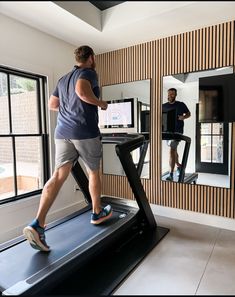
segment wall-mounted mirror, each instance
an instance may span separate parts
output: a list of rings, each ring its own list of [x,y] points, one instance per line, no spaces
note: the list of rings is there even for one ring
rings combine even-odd
[[[101,96],[103,100],[109,101],[109,103],[107,111],[99,110],[99,122],[101,133],[138,133],[142,132],[149,133],[150,131],[150,79],[105,86],[101,87]],[[115,151],[115,145],[111,144],[103,144],[103,164],[102,168],[104,174],[125,175],[125,174]],[[150,140],[146,148],[146,154],[143,163],[141,175],[141,178],[149,178],[149,171],[150,161],[149,157],[150,145]],[[139,163],[141,150],[139,149],[132,152],[132,157],[135,164]]]
[[[233,66],[204,71],[185,73],[163,77],[162,104],[162,125],[163,129],[162,138],[162,159],[161,166],[162,180],[167,181],[190,183],[213,186],[217,187],[230,188],[231,136],[231,123],[199,123],[199,78],[204,77],[215,76],[233,73]],[[176,114],[170,115],[168,107],[173,106],[169,100],[182,103],[179,108],[184,115],[190,110],[191,116],[183,120],[183,130],[184,140],[178,136],[173,140],[171,139],[173,133],[165,133],[166,119],[165,115],[167,112],[169,118],[175,118]],[[171,88],[176,89],[177,93],[173,90],[169,91]],[[182,168],[182,162],[185,165]],[[174,99],[174,93],[176,96]]]

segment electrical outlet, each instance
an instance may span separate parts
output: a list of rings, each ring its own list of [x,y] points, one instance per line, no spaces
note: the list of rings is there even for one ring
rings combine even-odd
[[[75,192],[80,191],[80,189],[78,185],[76,183],[74,186],[74,192],[77,193]]]

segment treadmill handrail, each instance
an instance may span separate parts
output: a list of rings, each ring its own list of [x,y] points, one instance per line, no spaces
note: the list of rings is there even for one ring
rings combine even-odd
[[[134,133],[130,134],[125,133],[115,134],[103,134],[102,139],[102,143],[107,144],[111,144],[109,143],[115,144],[119,144],[128,152],[132,151],[139,147],[140,147],[140,156],[139,161],[137,165],[137,170],[140,177],[143,167],[148,147],[149,141],[149,134],[148,132],[144,132],[139,134]]]
[[[182,140],[190,144],[191,144],[191,138],[187,136],[177,132],[162,132],[162,139],[165,140],[172,140],[170,139],[177,140]]]
[[[140,134],[132,133],[134,134],[120,133],[115,134],[111,133],[106,133],[108,134],[102,134],[102,143],[107,143],[120,144],[129,151],[134,150],[134,149],[139,147],[144,143],[145,137],[144,135]],[[91,205],[92,201],[89,190],[89,183],[87,177],[82,168],[79,162],[77,161],[74,165],[71,171],[72,174],[79,187],[82,191],[84,195],[84,197],[87,203]],[[138,171],[140,175],[143,166],[138,166]],[[143,149],[142,153],[144,154],[145,152]]]
[[[141,135],[137,136],[138,137],[128,139],[123,142],[117,143],[118,146],[122,148],[121,149],[127,152],[130,152],[134,150],[139,147],[141,147],[144,143],[145,138],[144,137],[143,135]]]
[[[102,143],[109,144],[107,143],[120,144],[126,145],[126,142],[128,147],[133,145],[136,146],[135,148],[139,147],[142,143],[145,138],[145,136],[141,134],[132,133],[134,134],[122,133],[112,133],[108,134],[102,134],[102,140],[101,138]]]
[[[183,155],[181,165],[182,163],[181,171],[180,169],[180,174],[178,180],[178,182],[182,182],[184,181],[186,165],[187,165],[188,156],[191,143],[191,138],[187,136],[177,132],[162,132],[162,139],[165,140],[177,140],[181,141],[181,140],[185,141],[185,146]]]
[[[140,176],[138,170],[133,162],[132,156],[131,156],[130,152],[138,147],[142,146],[145,141],[144,135],[140,135],[135,138],[125,142],[117,144],[115,148],[117,154],[119,158],[133,193],[140,210],[140,212],[145,221],[148,225],[149,228],[156,228],[156,222],[149,203],[147,198],[146,193],[141,182]]]
[[[139,161],[137,165],[137,171],[139,176],[141,176],[141,175],[145,161],[145,158],[147,153],[149,142],[149,140],[145,140],[143,144],[140,149],[140,156]]]

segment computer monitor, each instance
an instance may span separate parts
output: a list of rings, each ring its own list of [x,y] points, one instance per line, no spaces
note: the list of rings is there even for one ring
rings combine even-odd
[[[103,110],[99,109],[99,126],[101,129],[110,128],[133,128],[134,126],[134,98],[127,98],[129,99],[124,99],[108,101],[107,100],[108,106],[107,110]]]

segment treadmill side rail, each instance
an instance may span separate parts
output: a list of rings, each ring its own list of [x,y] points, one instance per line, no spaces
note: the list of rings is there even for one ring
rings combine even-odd
[[[22,280],[24,281],[21,281],[8,288],[4,291],[2,293],[3,296],[14,295],[14,296],[16,295],[20,295],[24,293],[26,291],[32,286],[25,281],[27,280]]]

